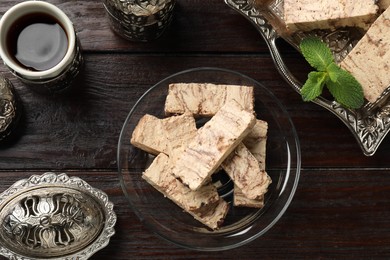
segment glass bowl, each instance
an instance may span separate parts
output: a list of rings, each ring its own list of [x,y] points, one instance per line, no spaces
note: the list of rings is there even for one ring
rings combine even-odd
[[[120,181],[123,191],[131,207],[145,226],[163,238],[177,245],[187,248],[204,251],[214,251],[230,249],[243,245],[259,237],[265,233],[279,220],[286,210],[292,199],[298,183],[300,173],[301,157],[298,137],[291,119],[283,106],[269,90],[254,80],[242,74],[228,70],[216,68],[196,68],[174,74],[159,82],[148,90],[136,103],[129,113],[121,132],[118,147],[118,169]],[[142,173],[151,163],[154,157],[131,145],[130,140],[134,128],[143,115],[150,114],[160,118],[164,118],[164,105],[169,83],[189,82],[223,84],[247,85],[254,86],[255,98],[255,109],[258,118],[268,122],[268,129],[266,171],[273,180],[265,197],[265,206],[261,209],[235,207],[231,206],[229,211],[221,228],[217,230],[210,230],[157,191],[141,177]],[[213,181],[222,183],[217,190],[227,202],[232,202],[232,181],[223,174],[214,174]]]

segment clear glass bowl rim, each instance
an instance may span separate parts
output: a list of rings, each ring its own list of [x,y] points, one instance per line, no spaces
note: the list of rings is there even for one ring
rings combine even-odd
[[[299,182],[301,166],[301,152],[299,140],[297,132],[291,118],[283,105],[270,90],[252,78],[239,72],[228,69],[215,67],[198,67],[180,71],[162,79],[147,90],[136,102],[128,114],[125,120],[119,136],[117,151],[117,164],[120,183],[122,190],[131,208],[143,224],[150,230],[163,239],[183,248],[200,251],[218,251],[234,249],[253,241],[263,235],[277,223],[286,211],[293,198]],[[267,226],[257,233],[245,239],[233,244],[219,246],[203,247],[193,246],[173,240],[168,236],[155,231],[152,225],[143,221],[144,217],[133,204],[127,192],[125,183],[123,179],[121,167],[121,144],[125,134],[125,130],[128,123],[139,104],[147,95],[157,87],[168,80],[184,74],[195,72],[200,72],[202,71],[212,71],[224,73],[233,74],[246,80],[253,82],[254,85],[260,86],[272,97],[279,107],[287,117],[291,128],[290,130],[294,141],[291,145],[293,145],[294,150],[291,152],[294,157],[290,159],[295,161],[295,171],[290,173],[288,178],[293,178],[293,183],[290,189],[290,193],[282,208],[271,222],[269,222]]]

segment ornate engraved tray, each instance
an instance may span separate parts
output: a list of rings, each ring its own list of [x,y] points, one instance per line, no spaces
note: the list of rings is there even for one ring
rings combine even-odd
[[[18,181],[0,195],[0,254],[10,259],[81,259],[86,259],[108,244],[111,236],[115,233],[114,228],[116,221],[116,216],[113,210],[113,206],[105,193],[92,187],[84,181],[76,177],[68,177],[65,173],[57,174],[49,172],[39,176],[35,174],[29,178]]]
[[[224,0],[226,4],[247,18],[258,30],[266,42],[277,69],[284,79],[299,93],[303,84],[296,79],[289,70],[283,60],[276,44],[277,38],[282,38],[297,49],[299,44],[300,40],[309,35],[315,35],[322,38],[329,45],[333,52],[336,60],[341,60],[353,47],[362,36],[362,32],[352,29],[337,30],[332,32],[323,30],[312,31],[308,33],[296,33],[292,35],[285,34],[283,23],[283,0]],[[350,130],[358,142],[363,152],[366,156],[370,156],[374,154],[382,141],[390,130],[390,100],[387,98],[390,92],[389,87],[381,96],[376,103],[366,103],[361,109],[348,109],[333,100],[329,100],[321,96],[315,100],[313,102],[323,107],[331,112],[339,118]]]

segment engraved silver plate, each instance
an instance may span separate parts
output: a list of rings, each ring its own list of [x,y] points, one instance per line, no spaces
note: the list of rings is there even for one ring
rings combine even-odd
[[[315,35],[322,38],[331,48],[336,60],[341,60],[353,47],[362,36],[362,32],[356,29],[341,29],[334,31],[319,30],[291,35],[285,34],[283,23],[283,0],[279,0],[263,1],[268,3],[266,4],[255,3],[261,1],[255,0],[224,0],[226,4],[247,18],[256,28],[260,33],[266,42],[270,50],[271,55],[279,72],[294,90],[299,93],[303,84],[294,77],[283,60],[276,44],[277,38],[282,38],[293,46],[298,49],[298,45],[301,39],[309,35]],[[365,155],[370,156],[374,154],[382,141],[390,130],[390,101],[388,97],[390,94],[390,88],[387,88],[377,102],[373,103],[367,102],[361,109],[348,109],[333,100],[329,100],[321,96],[313,101],[315,103],[323,107],[338,117],[350,130],[353,134]]]
[[[0,254],[11,259],[86,259],[108,244],[111,236],[115,233],[114,228],[116,221],[116,216],[113,210],[113,204],[108,199],[107,195],[102,191],[92,187],[84,181],[76,177],[68,177],[65,173],[57,174],[48,172],[40,176],[34,175],[29,178],[18,181],[0,195]]]

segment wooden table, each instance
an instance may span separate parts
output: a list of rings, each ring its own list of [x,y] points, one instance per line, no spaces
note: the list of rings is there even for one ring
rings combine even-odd
[[[191,0],[178,0],[171,26],[161,38],[149,43],[139,43],[126,41],[114,34],[111,30],[101,1],[84,0],[72,1],[48,0],[64,10],[75,24],[84,51],[85,68],[75,90],[64,96],[52,97],[35,93],[21,83],[1,63],[0,73],[11,79],[23,103],[24,113],[18,130],[10,141],[0,146],[0,192],[19,179],[51,171],[80,177],[92,185],[106,192],[114,203],[118,218],[115,235],[108,246],[94,255],[92,259],[289,259],[302,258],[315,259],[332,258],[347,259],[390,258],[390,139],[386,137],[374,157],[364,156],[353,136],[342,122],[324,109],[312,103],[305,103],[281,77],[276,70],[264,40],[247,20],[224,4],[222,0],[197,1]],[[143,225],[131,210],[122,192],[117,173],[116,157],[118,137],[126,116],[139,97],[151,86],[173,73],[200,66],[219,67],[238,71],[255,79],[273,91],[290,113],[299,135],[302,153],[302,168],[300,181],[294,198],[288,210],[277,224],[263,236],[240,248],[222,252],[198,252],[180,248],[157,237]],[[284,58],[298,78],[306,79],[307,66],[298,53],[285,43],[280,42]],[[2,0],[0,6],[0,15],[20,0]]]

